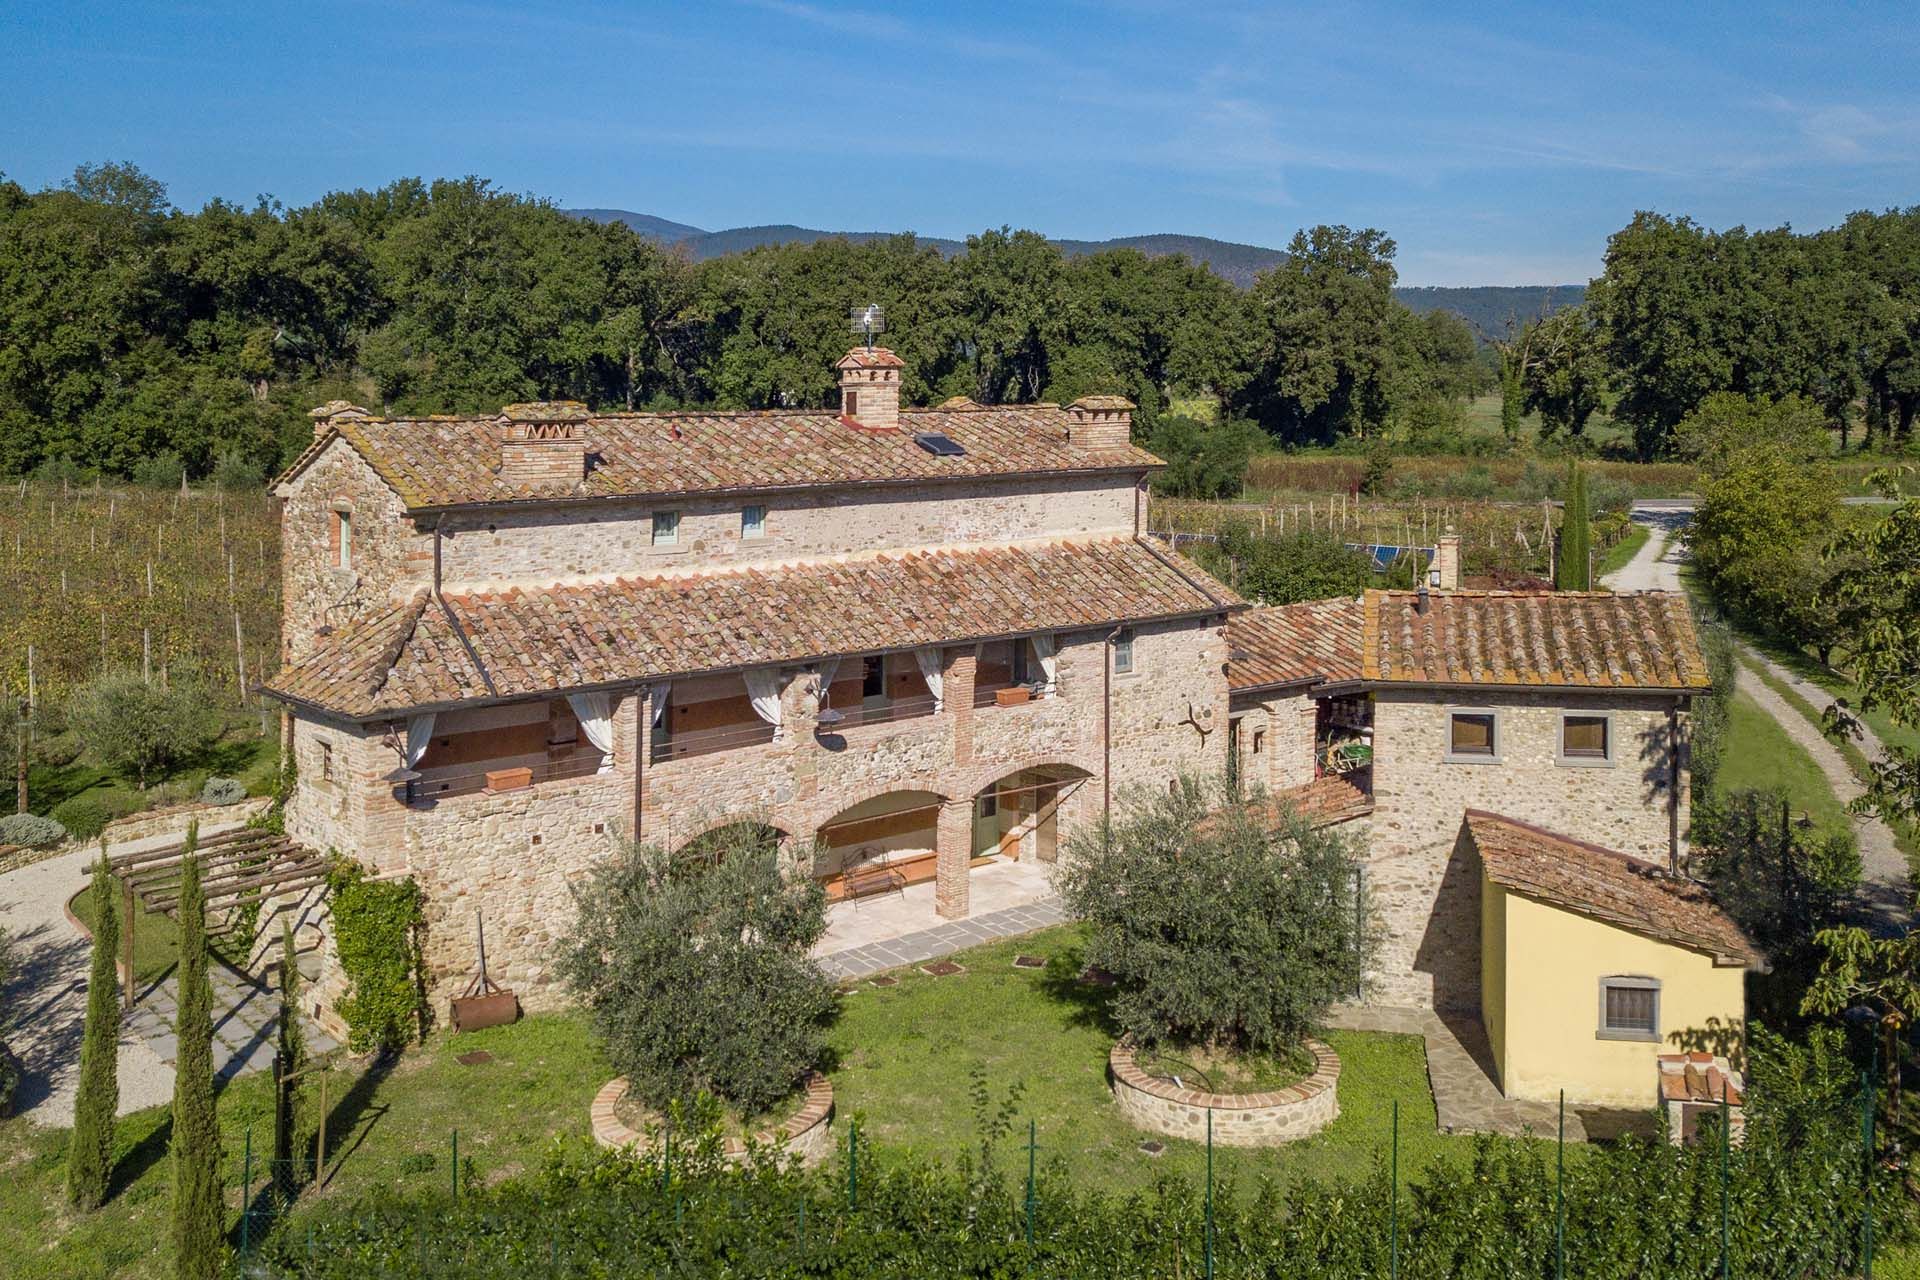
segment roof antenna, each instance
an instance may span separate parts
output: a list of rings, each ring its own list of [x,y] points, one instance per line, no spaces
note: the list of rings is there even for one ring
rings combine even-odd
[[[870,303],[863,307],[856,305],[850,309],[850,326],[853,331],[863,335],[867,351],[872,352],[874,345],[874,334],[885,331],[885,321],[883,309],[878,303]]]

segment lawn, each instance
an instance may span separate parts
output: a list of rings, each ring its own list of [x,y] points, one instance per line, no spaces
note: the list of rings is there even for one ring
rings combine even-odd
[[[158,803],[198,798],[200,788],[210,776],[234,777],[243,782],[251,795],[266,795],[272,787],[278,759],[278,736],[259,734],[257,717],[234,713],[222,736],[193,759],[163,777],[153,778],[146,793],[138,790],[133,782],[88,760],[84,754],[65,764],[36,764],[29,769],[29,809],[44,814],[70,798],[85,794],[101,801],[109,812],[137,813]]]
[[[1725,736],[1731,748],[1725,752],[1714,782],[1716,791],[1722,795],[1746,789],[1783,789],[1795,811],[1807,813],[1820,826],[1847,827],[1849,819],[1823,774],[1807,752],[1789,738],[1776,721],[1743,692],[1734,697]]]
[[[134,934],[134,968],[136,979],[143,983],[162,976],[171,971],[178,961],[178,925],[171,916],[149,910],[136,900],[136,928]],[[239,931],[212,936],[212,951],[237,965],[244,965],[248,950]],[[97,919],[91,884],[70,902],[71,911],[91,930],[95,928]]]
[[[1617,544],[1607,550],[1596,570],[1596,578],[1602,578],[1623,568],[1634,559],[1651,537],[1651,530],[1646,524],[1632,523],[1626,534]]]

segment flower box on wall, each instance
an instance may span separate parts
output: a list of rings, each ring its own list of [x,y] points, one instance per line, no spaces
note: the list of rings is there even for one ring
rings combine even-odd
[[[1013,706],[1028,703],[1031,699],[1031,691],[1024,687],[1016,687],[997,690],[995,694],[995,704],[999,706]]]
[[[530,767],[523,766],[513,768],[486,771],[486,790],[490,793],[500,792],[524,788],[530,786],[532,781],[532,771]]]

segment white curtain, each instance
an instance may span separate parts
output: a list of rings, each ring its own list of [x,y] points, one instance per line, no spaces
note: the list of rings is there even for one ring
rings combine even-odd
[[[661,682],[650,687],[650,698],[652,727],[656,729],[662,724],[669,704],[671,682]]]
[[[409,717],[407,725],[405,768],[414,769],[423,757],[431,742],[436,720],[434,713],[424,713]]]
[[[589,742],[604,755],[597,772],[610,772],[613,768],[612,698],[608,693],[568,694],[568,702]]]
[[[844,716],[831,707],[831,687],[842,659],[835,657],[821,660],[815,667],[817,686],[817,709],[819,723],[832,723],[840,721]]]
[[[1044,693],[1051,694],[1056,691],[1058,665],[1056,636],[1051,633],[1041,633],[1030,637],[1034,655],[1038,660],[1044,676]]]
[[[942,650],[938,646],[914,649],[914,656],[919,669],[933,698],[935,714],[940,713],[944,709],[943,686]]]
[[[744,680],[749,693],[752,708],[757,716],[773,727],[776,739],[782,735],[781,692],[783,685],[778,668],[751,668],[744,673]]]

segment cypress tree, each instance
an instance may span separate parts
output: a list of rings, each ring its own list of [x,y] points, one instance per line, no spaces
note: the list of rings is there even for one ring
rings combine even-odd
[[[1556,585],[1560,590],[1581,591],[1591,590],[1590,567],[1591,527],[1585,475],[1576,461],[1571,464],[1563,515],[1560,545],[1560,558],[1556,575]]]
[[[215,1280],[223,1261],[224,1207],[219,1168],[219,1147],[212,1061],[212,1025],[205,910],[196,849],[197,824],[188,827],[178,904],[179,940],[176,1082],[173,1103],[170,1155],[173,1187],[172,1230],[177,1278],[181,1280]]]
[[[67,1187],[69,1201],[76,1208],[89,1211],[104,1203],[110,1183],[118,1102],[117,1047],[120,1018],[118,977],[115,960],[120,938],[113,880],[103,847],[101,856],[93,871],[91,891],[95,912],[90,971],[73,1134],[68,1156]]]
[[[296,963],[294,937],[291,920],[283,916],[282,951],[279,971],[280,993],[276,1063],[277,1079],[274,1150],[274,1180],[277,1191],[283,1199],[291,1198],[300,1181],[295,1163],[295,1150],[298,1121],[297,1109],[298,1084],[289,1079],[305,1065],[305,1048],[299,1013],[300,974]]]

